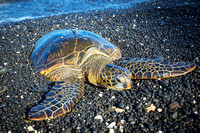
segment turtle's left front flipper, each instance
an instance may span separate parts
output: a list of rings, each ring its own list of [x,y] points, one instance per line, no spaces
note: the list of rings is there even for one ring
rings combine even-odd
[[[55,84],[50,91],[46,95],[46,99],[36,106],[32,108],[28,114],[28,119],[31,120],[42,120],[55,118],[64,114],[65,113],[70,112],[71,110],[74,106],[80,99],[83,95],[84,91],[84,81],[81,79],[76,78],[78,77],[71,77],[63,81],[59,81],[55,83]]]
[[[140,58],[135,58],[131,60],[127,60],[116,63],[116,65],[126,68],[132,73],[132,79],[160,79],[165,78],[178,76],[183,75],[195,69],[196,65],[192,63],[180,62],[173,62],[163,61],[163,58],[159,56],[154,59]]]

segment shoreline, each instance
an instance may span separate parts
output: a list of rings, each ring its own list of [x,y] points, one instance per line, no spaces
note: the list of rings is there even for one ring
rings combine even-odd
[[[0,131],[11,131],[22,132],[26,131],[61,132],[108,132],[112,130],[119,133],[122,129],[125,132],[184,132],[188,131],[195,132],[200,132],[200,109],[199,68],[200,58],[199,60],[200,24],[199,17],[200,6],[199,2],[177,6],[173,6],[173,1],[169,0],[166,6],[166,2],[154,1],[137,5],[135,9],[121,10],[117,12],[111,11],[106,11],[87,13],[76,13],[31,20],[27,20],[15,23],[10,23],[0,26],[0,40],[1,44],[0,49],[0,67],[8,68],[8,73],[0,75],[1,89],[7,87],[7,90],[0,94]],[[134,80],[132,89],[128,91],[122,91],[120,92],[86,84],[84,97],[75,106],[72,111],[58,118],[47,121],[35,122],[28,122],[24,119],[29,108],[34,106],[41,100],[51,87],[51,81],[40,74],[34,67],[29,59],[34,47],[35,42],[45,34],[51,31],[61,29],[71,29],[77,28],[94,32],[102,36],[112,43],[120,47],[123,57],[129,59],[137,57],[143,57],[154,58],[161,55],[165,60],[172,61],[178,61],[193,62],[198,66],[195,70],[183,76],[161,80]],[[157,107],[156,111],[147,113],[145,109],[149,104],[153,104]],[[181,107],[173,110],[169,109],[169,104],[176,100]],[[114,106],[125,110],[120,114],[109,109]],[[103,119],[102,123],[94,118],[98,115],[101,115]],[[110,129],[107,127],[112,124],[116,125]],[[101,98],[99,94],[103,95]]]

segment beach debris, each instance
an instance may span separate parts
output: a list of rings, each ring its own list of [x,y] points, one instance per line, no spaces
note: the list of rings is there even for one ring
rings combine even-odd
[[[151,104],[150,106],[146,108],[147,112],[154,111],[155,111],[156,107],[155,105]]]
[[[121,113],[125,111],[124,109],[115,107],[114,105],[113,107],[111,108],[115,110],[114,111],[118,112],[116,113]]]

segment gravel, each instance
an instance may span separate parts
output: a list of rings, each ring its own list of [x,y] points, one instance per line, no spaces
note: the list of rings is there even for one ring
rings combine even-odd
[[[199,75],[200,71],[200,44],[200,20],[199,12],[200,10],[200,5],[198,1],[178,3],[176,4],[169,0],[168,3],[157,1],[142,4],[133,9],[119,10],[108,10],[99,12],[68,14],[60,16],[56,16],[40,19],[28,20],[16,23],[8,23],[0,26],[0,89],[3,89],[0,94],[0,132],[27,132],[31,131],[56,132],[131,132],[184,132],[188,131],[195,132],[200,132],[200,79]],[[86,83],[85,92],[84,96],[71,112],[55,119],[36,122],[31,122],[26,119],[27,113],[30,109],[41,101],[52,85],[51,81],[39,73],[37,69],[32,64],[29,58],[34,48],[35,42],[45,34],[51,31],[61,29],[72,29],[75,28],[88,30],[99,34],[114,44],[120,47],[124,58],[130,59],[136,57],[143,57],[154,58],[161,55],[165,60],[172,61],[180,61],[193,62],[198,65],[195,70],[183,76],[166,79],[161,81],[155,80],[134,80],[132,89],[122,92],[120,92],[90,85]],[[172,111],[168,106],[174,101],[180,104],[181,108],[174,108]],[[146,108],[152,104],[158,108],[154,111],[146,112]],[[124,109],[122,112],[108,111],[113,106]],[[101,115],[103,122],[94,119]],[[160,107],[161,111],[156,110]]]

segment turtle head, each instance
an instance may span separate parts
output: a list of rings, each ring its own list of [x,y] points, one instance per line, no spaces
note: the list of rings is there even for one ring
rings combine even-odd
[[[108,65],[104,65],[106,66],[102,68],[100,75],[100,82],[101,86],[105,87],[109,89],[119,90],[130,89],[132,84],[131,77],[131,75],[128,69],[120,67],[121,66],[117,66],[112,64],[106,64]]]

